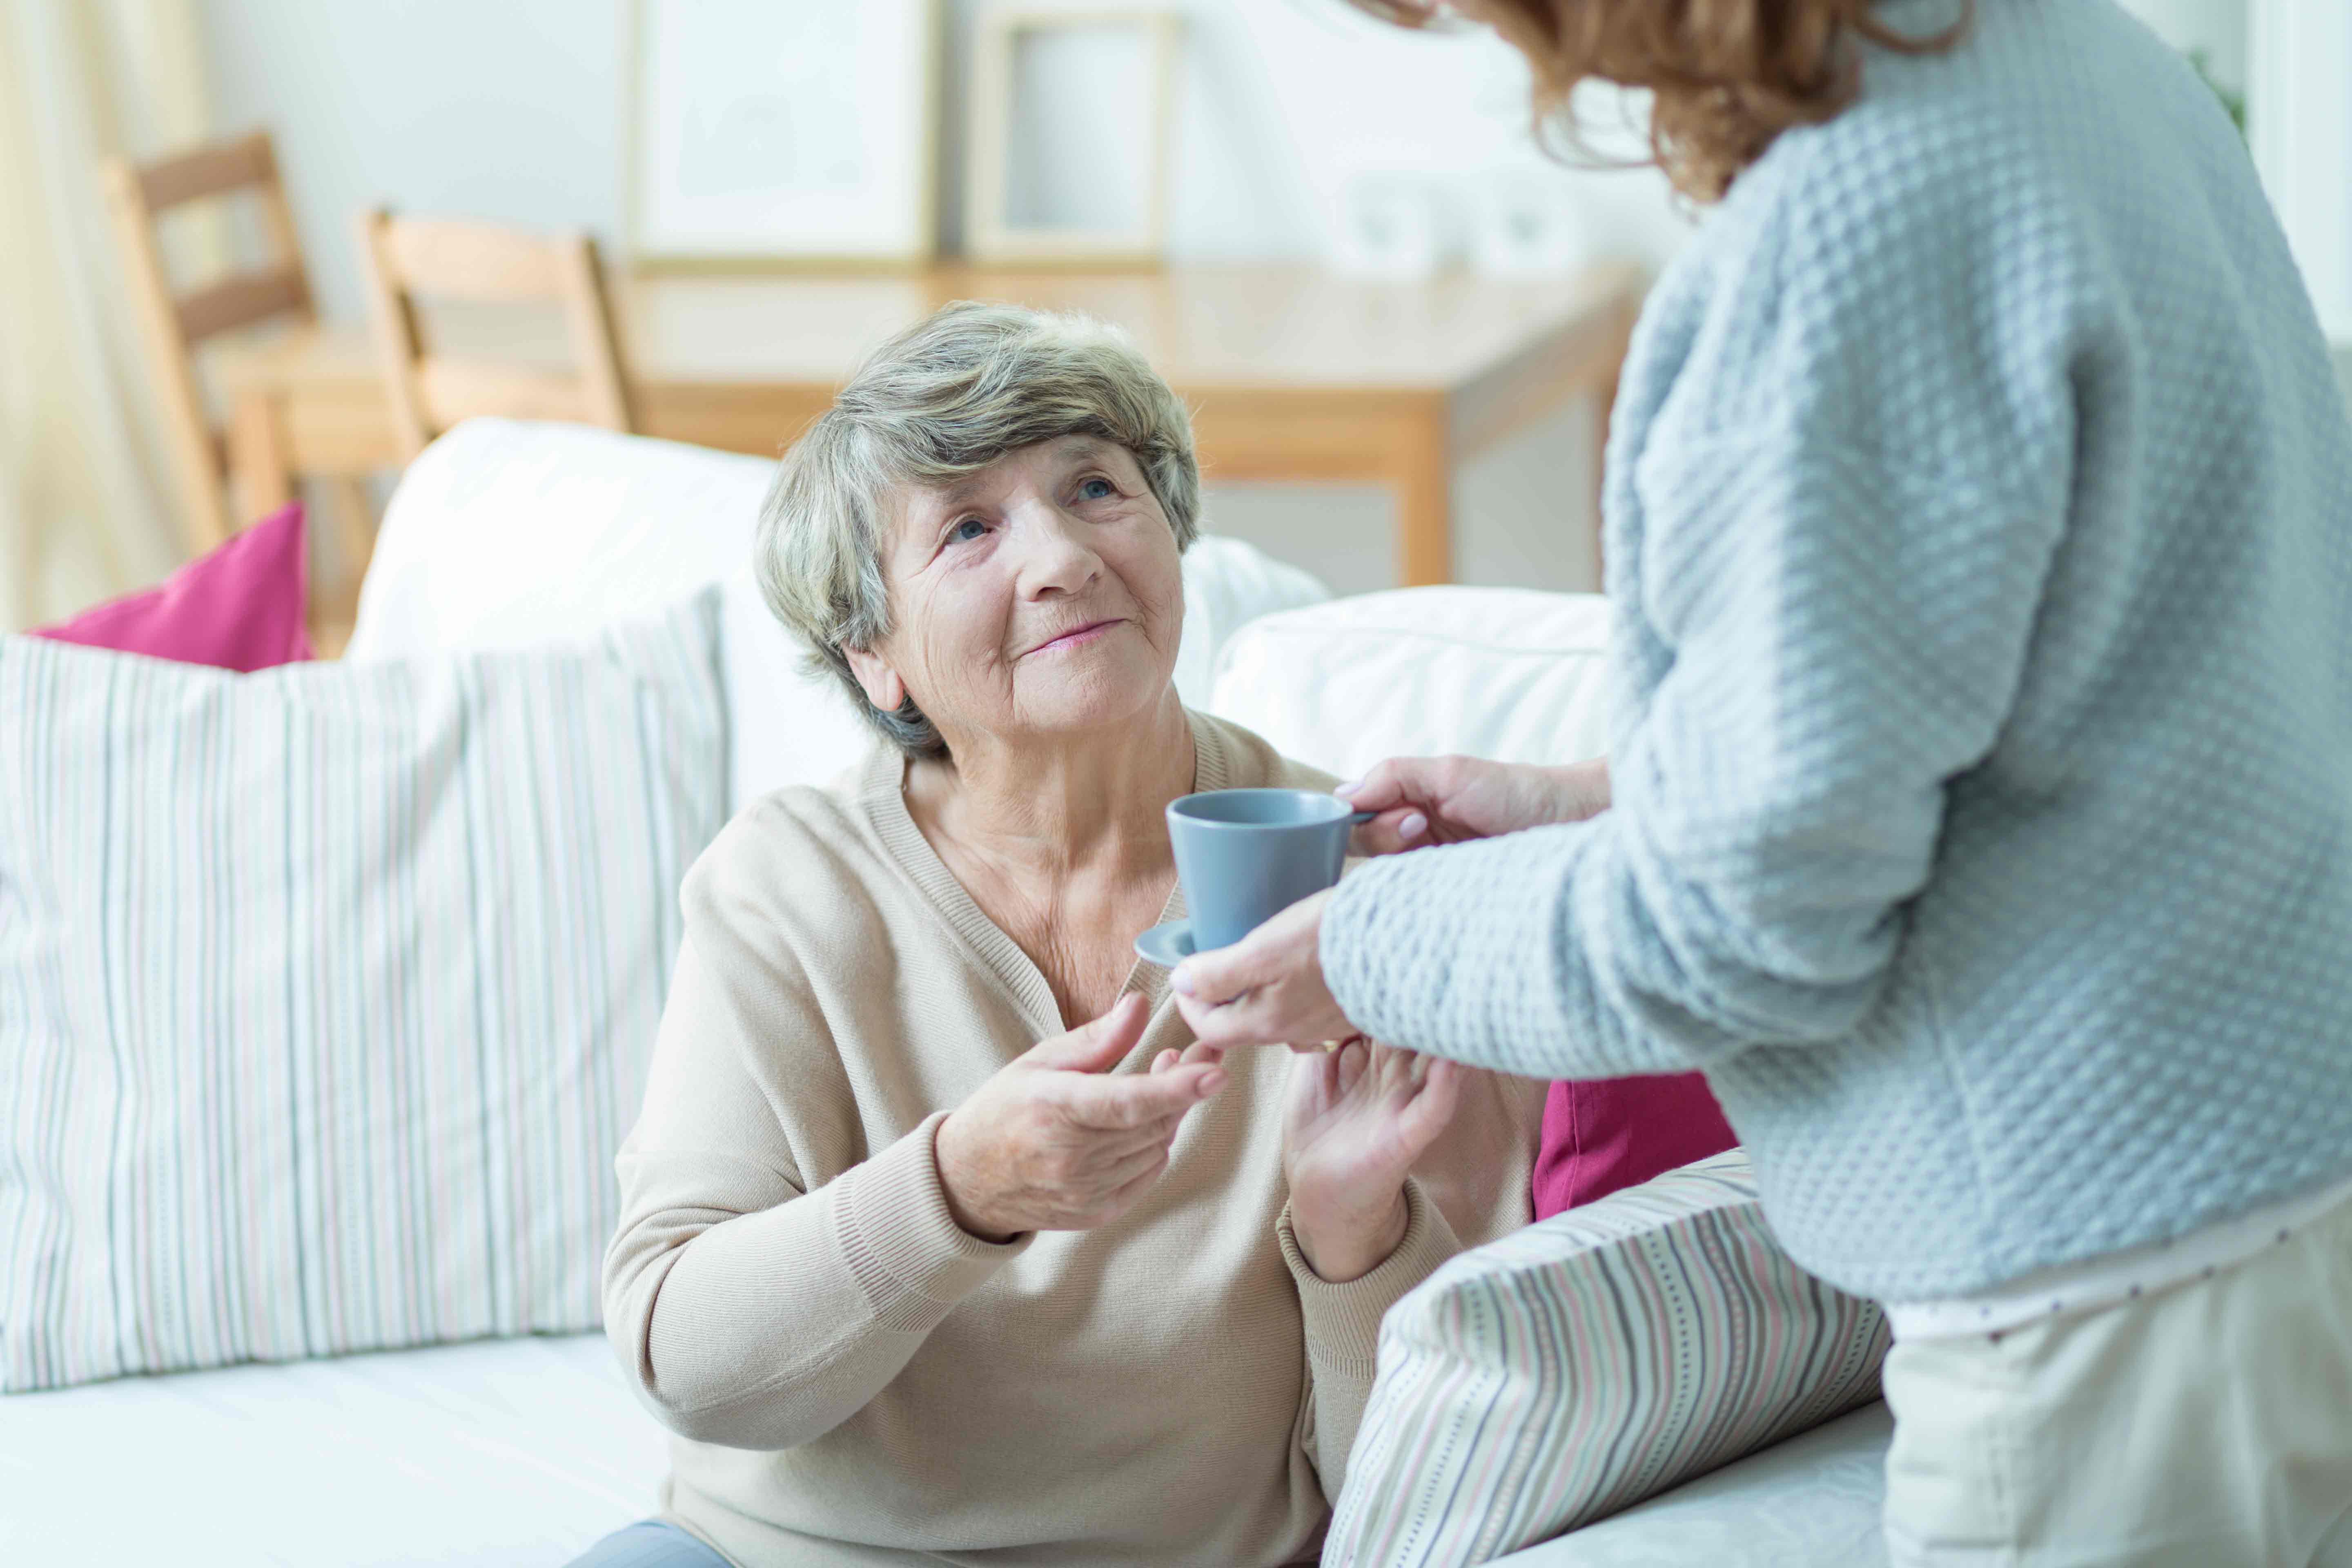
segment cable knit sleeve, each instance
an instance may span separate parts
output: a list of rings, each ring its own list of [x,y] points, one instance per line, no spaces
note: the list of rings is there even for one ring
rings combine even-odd
[[[1590,822],[1391,857],[1344,881],[1322,925],[1322,961],[1334,994],[1360,1029],[1476,1065],[1556,1078],[1703,1068],[1750,1045],[1816,1043],[1848,1036],[1874,1004],[1935,861],[1949,781],[1986,758],[2011,711],[2069,503],[2078,446],[2129,438],[2126,427],[2076,426],[2082,384],[2122,372],[2096,270],[2063,230],[2006,205],[2002,188],[1931,167],[1811,166],[1801,138],[1735,200],[1644,322],[1610,455],[1611,594],[1616,604],[1612,810]]]

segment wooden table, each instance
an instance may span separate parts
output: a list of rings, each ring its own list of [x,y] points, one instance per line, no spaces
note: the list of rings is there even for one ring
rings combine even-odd
[[[1449,488],[1454,465],[1583,395],[1604,420],[1645,281],[1637,267],[1613,263],[1560,280],[1496,281],[1457,274],[1415,284],[1339,280],[1307,266],[1192,266],[1133,274],[1011,273],[950,268],[908,277],[635,277],[615,280],[614,304],[642,433],[735,451],[772,456],[824,408],[862,355],[889,333],[952,299],[981,298],[1083,311],[1123,324],[1192,410],[1204,479],[1378,482],[1392,488],[1399,504],[1398,581],[1412,585],[1452,578]],[[231,468],[247,516],[283,502],[289,474],[373,472],[401,463],[368,334],[326,328],[223,353],[215,369],[232,403]],[[511,309],[435,317],[449,351],[560,364],[563,352],[554,321]]]

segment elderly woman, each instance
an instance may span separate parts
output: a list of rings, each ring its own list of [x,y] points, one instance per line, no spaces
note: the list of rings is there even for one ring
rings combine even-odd
[[[882,737],[868,761],[830,790],[785,789],[732,822],[686,879],[684,941],[639,1121],[618,1157],[625,1212],[604,1270],[608,1331],[642,1400],[677,1434],[662,1514],[603,1542],[583,1563],[1276,1564],[1312,1561],[1369,1388],[1384,1310],[1459,1248],[1522,1225],[1541,1086],[1359,1043],[1330,1054],[1221,1053],[1194,1042],[1157,971],[1132,959],[1137,933],[1183,910],[1162,813],[1181,794],[1239,786],[1330,787],[1249,733],[1185,709],[1171,683],[1184,604],[1179,558],[1197,531],[1198,479],[1184,408],[1127,342],[1089,321],[960,304],[885,345],[786,458],[764,510],[757,553],[768,602],[841,679]]]

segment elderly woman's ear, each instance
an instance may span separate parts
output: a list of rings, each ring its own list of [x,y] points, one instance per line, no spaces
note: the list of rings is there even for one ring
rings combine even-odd
[[[869,650],[845,647],[843,650],[855,678],[870,703],[882,712],[896,712],[908,696],[905,681],[893,668],[877,654]]]

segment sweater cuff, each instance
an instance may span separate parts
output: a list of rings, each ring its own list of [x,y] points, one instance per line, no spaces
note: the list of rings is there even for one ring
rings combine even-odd
[[[1318,1370],[1370,1382],[1373,1373],[1380,1325],[1389,1309],[1462,1249],[1444,1214],[1431,1202],[1418,1181],[1409,1176],[1403,1187],[1409,1219],[1403,1237],[1390,1257],[1365,1275],[1343,1283],[1328,1282],[1314,1271],[1297,1242],[1287,1202],[1276,1221],[1279,1244],[1301,1299],[1308,1352]]]
[[[954,1304],[1030,1245],[1034,1231],[999,1245],[964,1232],[952,1216],[938,1173],[935,1145],[938,1128],[949,1112],[935,1112],[897,1142],[837,1178],[834,1184],[835,1232],[845,1261],[884,1328],[924,1333],[936,1325]]]

